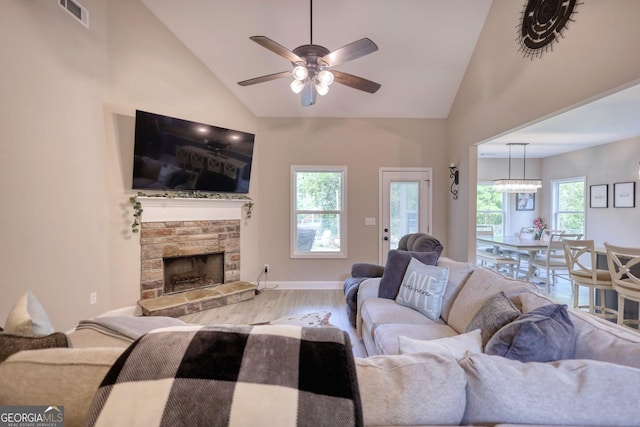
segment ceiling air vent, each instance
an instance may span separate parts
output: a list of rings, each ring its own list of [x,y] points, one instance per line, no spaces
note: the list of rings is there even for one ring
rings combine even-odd
[[[87,9],[75,1],[69,0],[59,0],[59,5],[79,21],[87,28],[89,28],[89,13]]]

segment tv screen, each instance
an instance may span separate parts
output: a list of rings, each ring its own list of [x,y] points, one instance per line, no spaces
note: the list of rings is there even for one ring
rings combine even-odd
[[[135,124],[133,181],[132,188],[140,190],[161,190],[248,193],[250,180],[254,140],[254,134],[219,127],[137,110]]]

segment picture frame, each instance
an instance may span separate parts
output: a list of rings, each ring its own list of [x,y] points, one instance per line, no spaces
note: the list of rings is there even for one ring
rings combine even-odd
[[[608,184],[603,184],[599,185],[590,185],[590,208],[608,208]]]
[[[635,182],[622,182],[620,183],[614,183],[613,185],[614,199],[613,204],[614,208],[635,208]]]
[[[535,210],[535,193],[516,193],[516,211],[531,211]]]

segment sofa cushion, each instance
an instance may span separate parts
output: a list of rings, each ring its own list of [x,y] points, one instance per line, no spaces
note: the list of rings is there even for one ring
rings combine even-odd
[[[397,323],[393,324],[386,324],[380,325],[372,332],[372,341],[375,341],[374,345],[374,352],[369,354],[383,354],[390,355],[399,354],[399,337],[404,336],[412,339],[421,340],[431,340],[450,337],[458,335],[456,331],[449,326],[445,324],[434,323],[427,326],[415,324],[404,324]],[[369,344],[366,349],[369,350]]]
[[[381,298],[395,299],[407,268],[411,259],[414,258],[423,263],[429,265],[436,265],[439,257],[438,253],[434,252],[419,252],[395,250],[391,250],[388,254],[386,263],[380,283],[378,296]]]
[[[399,354],[406,354],[426,352],[426,353],[439,354],[457,359],[463,358],[467,352],[474,353],[482,353],[482,346],[481,333],[480,328],[470,332],[450,337],[428,340],[419,340],[403,336],[399,336]]]
[[[521,315],[518,319],[508,324],[495,333],[484,349],[487,354],[500,356],[524,362],[546,362],[573,358],[575,351],[575,333],[573,324],[570,320],[566,305],[550,304]]]
[[[477,329],[481,329],[482,342],[482,346],[485,347],[493,335],[505,325],[515,320],[521,313],[520,311],[502,291],[488,298],[482,306],[476,313],[470,322],[466,331],[469,332]]]
[[[622,328],[617,325],[587,313],[570,309],[569,313],[575,329],[576,339],[575,358],[586,359],[593,359],[640,368],[640,335],[636,332]]]
[[[473,264],[469,263],[457,262],[445,257],[440,257],[437,264],[440,267],[446,267],[449,271],[448,280],[442,302],[441,316],[446,322],[448,320],[452,305],[458,294],[470,276],[475,267]]]
[[[111,366],[125,349],[121,348],[89,348],[85,349],[56,348],[52,349],[23,351],[13,355],[0,365],[0,405],[62,405],[65,410],[65,426],[72,427],[82,425],[97,389]]]
[[[416,310],[433,320],[437,320],[440,316],[443,295],[447,284],[448,270],[446,267],[438,267],[431,265],[426,265],[412,257],[409,263],[399,289],[396,299],[397,303],[411,308]]]
[[[4,332],[9,334],[33,336],[42,335],[48,335],[53,333],[54,329],[48,317],[44,308],[32,292],[28,291],[19,298],[13,306],[6,320],[4,328]]]
[[[520,424],[614,426],[637,425],[640,414],[640,407],[637,403],[637,388],[640,383],[640,369],[591,360],[567,360],[545,363],[532,362],[526,363],[484,354],[473,354],[459,361],[467,376],[467,408],[463,422],[469,424],[515,423]]]
[[[454,302],[447,323],[460,333],[465,332],[471,320],[475,314],[489,297],[494,295],[503,290],[507,297],[513,301],[517,295],[528,290],[536,291],[537,290],[534,284],[527,282],[508,278],[485,268],[477,267],[472,273],[466,283],[462,288]]]
[[[397,323],[426,325],[430,325],[434,323],[442,322],[441,320],[435,321],[428,318],[417,311],[398,304],[393,300],[380,298],[366,300],[361,307],[361,311],[363,322],[373,328],[382,324]]]
[[[458,425],[463,418],[466,402],[465,389],[466,381],[464,373],[454,359],[427,353],[390,356],[375,356],[364,359],[355,358],[356,369],[363,410],[364,425]]]

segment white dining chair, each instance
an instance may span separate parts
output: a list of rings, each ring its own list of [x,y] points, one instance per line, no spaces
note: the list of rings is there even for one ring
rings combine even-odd
[[[610,244],[605,241],[604,245],[607,251],[607,258],[609,271],[612,279],[614,290],[618,293],[617,320],[617,324],[630,327],[636,331],[640,328],[640,319],[624,319],[625,300],[640,303],[640,248],[624,247]],[[635,325],[635,328],[629,325]]]
[[[555,232],[549,229],[547,233],[543,232],[541,239],[547,241],[547,246],[546,250],[532,258],[529,262],[529,266],[527,280],[531,280],[535,272],[539,272],[541,269],[545,269],[546,273],[545,280],[547,288],[547,292],[550,292],[550,286],[556,283],[557,271],[560,270],[568,271],[568,268],[564,252],[563,239],[572,239],[577,240],[582,237],[582,233],[573,233]]]

